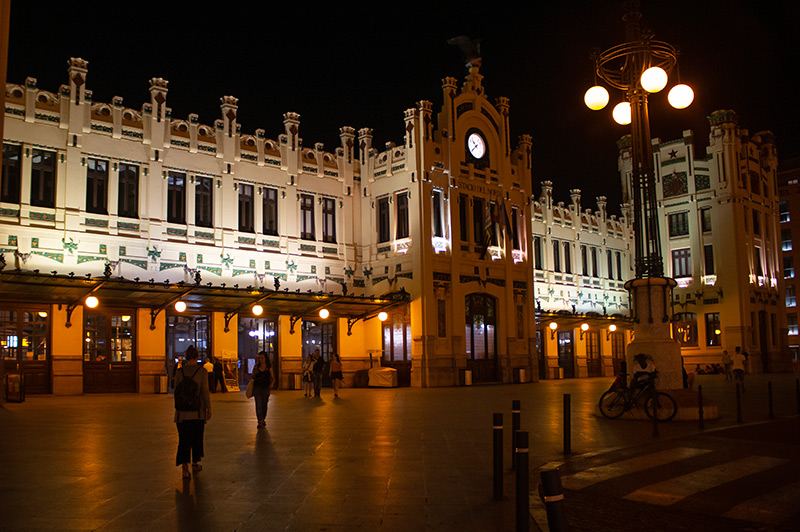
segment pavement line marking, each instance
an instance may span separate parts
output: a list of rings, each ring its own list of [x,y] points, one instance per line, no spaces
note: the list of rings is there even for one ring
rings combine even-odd
[[[790,519],[798,510],[797,504],[800,499],[800,481],[743,502],[735,506],[730,510],[722,515],[726,517],[764,524],[778,525]]]
[[[578,490],[600,482],[632,473],[656,467],[673,462],[712,452],[711,450],[685,447],[677,447],[667,450],[649,454],[601,466],[590,468],[580,472],[562,477],[562,486],[567,489]]]
[[[731,462],[702,469],[658,483],[643,487],[628,494],[624,498],[630,500],[664,506],[673,504],[689,496],[779,465],[788,462],[786,460],[770,457],[758,456],[750,456]]]

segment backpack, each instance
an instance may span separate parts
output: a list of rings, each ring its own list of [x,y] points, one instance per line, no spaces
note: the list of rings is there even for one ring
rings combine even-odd
[[[194,378],[201,367],[197,367],[191,378],[187,378],[184,372],[184,367],[180,370],[183,377],[176,387],[174,393],[174,401],[175,409],[179,411],[200,411],[200,390],[198,385]]]

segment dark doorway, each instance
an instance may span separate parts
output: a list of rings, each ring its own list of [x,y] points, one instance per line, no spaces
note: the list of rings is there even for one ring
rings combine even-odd
[[[35,308],[13,308],[0,310],[0,347],[2,354],[4,367],[6,374],[16,372],[22,373],[24,381],[24,389],[26,394],[42,394],[51,393],[50,313],[47,307]]]
[[[303,358],[310,356],[316,349],[320,350],[321,355],[326,362],[330,361],[332,353],[337,350],[336,325],[334,321],[308,321],[304,320],[302,326]],[[323,378],[323,386],[331,386],[331,382],[329,372],[325,371]]]
[[[497,318],[496,298],[488,294],[474,293],[466,296],[466,320],[465,333],[467,356],[467,366],[472,372],[473,383],[494,382],[498,380],[497,348],[496,330]]]
[[[574,352],[573,331],[558,331],[557,335],[558,341],[558,360],[559,366],[563,371],[563,378],[575,378],[574,363]]]
[[[406,306],[402,309],[392,312],[382,326],[383,338],[383,345],[381,365],[397,370],[398,386],[411,386],[411,357],[412,345],[410,321],[410,314]]]
[[[615,331],[611,333],[611,348],[612,360],[614,375],[619,374],[622,368],[622,364],[625,360],[625,333],[622,331]]]
[[[238,324],[238,373],[234,380],[239,386],[246,386],[255,366],[255,356],[262,351],[266,352],[271,363],[277,382],[282,382],[280,376],[280,362],[278,354],[278,330],[276,318],[240,318]],[[236,363],[236,361],[223,360],[223,365]]]
[[[173,376],[177,364],[190,344],[197,348],[200,360],[204,360],[209,356],[211,346],[210,335],[210,319],[208,315],[202,314],[193,315],[179,314],[171,314],[166,316],[167,374]]]
[[[586,341],[587,371],[589,377],[597,377],[602,376],[602,362],[600,346],[600,335],[599,331],[585,331]]]
[[[547,371],[547,363],[544,336],[544,331],[537,328],[535,336],[536,347],[538,363],[538,369],[539,379],[543,380],[548,378]]]
[[[761,354],[762,372],[767,373],[770,371],[769,354],[769,345],[768,343],[769,337],[767,329],[767,312],[762,310],[758,312],[759,324],[759,341]]]
[[[134,339],[136,327],[134,310],[105,310],[101,311],[91,310],[84,314],[83,371],[83,393],[113,393],[136,392],[136,359]]]

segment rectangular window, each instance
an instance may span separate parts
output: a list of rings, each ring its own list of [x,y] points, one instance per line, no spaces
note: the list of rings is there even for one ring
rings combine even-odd
[[[610,279],[614,279],[613,272],[613,255],[611,250],[607,250],[607,278]]]
[[[799,334],[797,314],[795,313],[787,313],[787,317],[788,335],[797,335]]]
[[[795,278],[794,272],[793,261],[793,256],[783,256],[783,267],[784,279]]]
[[[589,276],[588,250],[586,245],[581,245],[581,254],[582,274],[585,276]]]
[[[674,237],[687,236],[689,233],[688,212],[682,212],[678,213],[669,214],[668,219],[669,237]]]
[[[195,225],[202,227],[213,227],[213,179],[210,177],[205,177],[197,176],[195,182]]]
[[[764,276],[761,258],[761,249],[758,247],[754,247],[754,257],[756,274],[759,278]]]
[[[263,234],[267,235],[278,236],[278,190],[273,188],[263,188]]]
[[[564,273],[571,274],[571,242],[564,242],[563,248],[564,250]]]
[[[336,243],[336,224],[335,199],[331,198],[324,198],[322,207],[323,211],[323,241],[329,243]]]
[[[776,314],[771,312],[770,317],[770,325],[771,341],[772,345],[776,345]]]
[[[715,273],[713,250],[713,245],[704,245],[704,257],[705,275],[714,275]]]
[[[397,239],[408,238],[410,233],[409,230],[408,194],[409,193],[403,192],[396,195],[396,205],[397,207],[396,212],[397,216],[396,237]]]
[[[519,213],[517,207],[511,207],[511,225],[513,248],[515,250],[521,250],[521,241],[519,229],[518,222]]]
[[[473,230],[474,242],[477,244],[482,245],[484,241],[484,235],[485,231],[484,226],[484,202],[482,198],[475,197],[473,200]]]
[[[182,173],[174,172],[168,172],[168,187],[167,204],[168,206],[167,219],[169,223],[185,224],[185,214],[186,210],[185,203],[186,174]]]
[[[463,242],[468,242],[469,238],[468,236],[469,232],[468,223],[468,196],[465,194],[459,194],[459,208],[460,240]]]
[[[617,280],[623,280],[622,273],[622,263],[621,252],[617,250],[616,255]]]
[[[433,190],[432,197],[433,204],[432,205],[432,213],[433,235],[435,237],[443,237],[444,235],[442,212],[442,193],[438,190]]]
[[[721,329],[719,313],[705,313],[706,343],[707,346],[721,346]]]
[[[382,243],[390,241],[390,211],[389,198],[384,197],[378,200],[378,242]]]
[[[796,290],[794,284],[787,284],[785,288],[785,307],[796,307],[797,304],[796,299]]]
[[[86,211],[99,214],[107,214],[108,165],[108,161],[89,158],[87,163],[86,202]]]
[[[20,203],[21,162],[21,146],[12,144],[3,144],[2,167],[2,192],[0,195],[0,201],[11,203]]]
[[[782,251],[789,251],[793,249],[792,246],[791,230],[788,228],[781,229]]]
[[[239,191],[238,198],[238,209],[239,231],[251,233],[255,232],[254,227],[254,185],[239,183],[238,186]]]
[[[541,237],[536,236],[533,240],[534,264],[534,268],[537,270],[543,270],[542,261],[542,252]]]
[[[712,228],[711,217],[711,208],[704,208],[700,210],[701,214],[701,228],[704,233],[711,232]]]
[[[313,195],[303,194],[301,196],[301,239],[308,240],[315,240],[315,228]]]
[[[561,272],[560,243],[556,240],[552,240],[553,256],[553,272]]]
[[[691,277],[692,275],[691,256],[689,248],[683,248],[672,251],[672,264],[673,278]]]
[[[788,205],[788,201],[779,201],[779,214],[781,223],[790,221],[790,214]]]
[[[752,219],[753,235],[760,235],[760,215],[759,210],[753,209],[752,214]]]
[[[597,248],[591,246],[591,254],[592,272],[592,276],[599,279],[599,269],[597,253]]]
[[[118,177],[118,215],[121,217],[134,218],[138,218],[138,203],[139,181],[139,166],[124,163],[120,163]]]
[[[30,203],[34,206],[45,207],[54,207],[55,203],[54,199],[55,195],[55,175],[56,153],[48,151],[33,149],[32,154],[31,187]]]

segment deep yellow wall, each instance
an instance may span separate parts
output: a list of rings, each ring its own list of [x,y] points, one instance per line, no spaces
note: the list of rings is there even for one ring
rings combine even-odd
[[[221,312],[213,312],[212,317],[211,350],[210,354],[213,356],[228,359],[238,359],[238,316],[233,316],[228,325],[228,331],[225,333],[225,315]]]
[[[166,373],[166,317],[163,311],[158,314],[153,323],[155,328],[151,330],[151,321],[150,310],[146,308],[138,308],[136,314],[136,352],[138,363],[138,384],[140,393],[155,393],[159,384],[158,378]]]
[[[74,395],[83,393],[83,380],[82,376],[83,366],[82,342],[83,320],[83,306],[77,306],[70,317],[71,327],[66,327],[67,312],[64,304],[59,311],[57,305],[51,305],[50,310],[52,329],[52,351],[53,393],[59,395]]]

